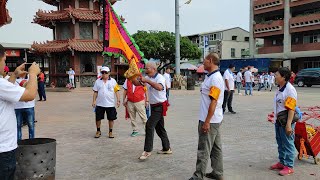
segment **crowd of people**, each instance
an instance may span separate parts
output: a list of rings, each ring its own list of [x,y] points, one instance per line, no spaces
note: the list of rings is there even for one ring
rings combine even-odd
[[[244,77],[240,71],[234,79],[233,73],[235,66],[231,64],[222,77],[219,70],[220,60],[217,54],[209,53],[204,60],[204,69],[208,72],[200,89],[200,107],[198,123],[198,143],[196,168],[190,180],[201,180],[205,177],[219,180],[223,180],[223,156],[221,134],[221,126],[226,108],[230,113],[235,114],[232,105],[232,101],[235,88],[235,81],[239,92],[243,78],[246,84],[245,95],[252,95],[252,84],[254,80],[250,68],[244,70]],[[170,105],[168,101],[171,82],[169,67],[164,75],[158,73],[156,63],[148,62],[145,66],[146,77],[141,76],[131,79],[127,79],[123,86],[122,103],[127,113],[126,117],[131,119],[132,130],[131,137],[139,135],[139,127],[136,118],[136,112],[141,117],[145,133],[145,139],[143,151],[139,158],[142,162],[151,156],[153,150],[154,132],[160,137],[162,144],[162,149],[156,152],[160,154],[173,154],[172,147],[165,126],[164,118]],[[13,180],[15,169],[15,150],[17,146],[17,140],[21,138],[21,129],[19,125],[22,121],[17,114],[28,113],[34,113],[34,101],[37,90],[37,78],[40,73],[39,66],[33,62],[28,72],[24,71],[24,64],[19,65],[9,79],[0,78],[0,173],[0,180]],[[286,68],[280,68],[274,75],[274,79],[279,86],[274,99],[275,115],[286,110],[287,118],[284,125],[277,121],[275,127],[279,156],[279,162],[269,168],[280,170],[280,175],[288,175],[293,173],[294,161],[294,125],[293,116],[297,101],[297,94],[294,87],[289,83],[291,72]],[[113,127],[114,123],[117,119],[117,108],[121,106],[120,93],[120,86],[110,75],[110,69],[106,67],[101,67],[101,76],[95,82],[93,89],[92,107],[94,107],[96,128],[95,138],[101,137],[101,121],[106,117],[109,126],[108,137],[115,138]],[[5,75],[5,62],[6,58],[4,49],[0,44],[0,72]],[[207,164],[210,158],[212,171],[206,174]],[[34,122],[34,114],[27,119],[28,124]],[[28,75],[28,81],[17,80],[18,77],[24,77]],[[32,128],[29,132],[29,138],[35,137]],[[149,117],[146,110],[150,105],[151,113]],[[72,69],[69,70],[69,77],[73,75]],[[74,83],[72,79],[70,77],[70,83]],[[41,94],[45,101],[45,95]],[[275,84],[270,82],[269,86]],[[40,80],[44,79],[40,75]],[[23,111],[18,107],[23,107]]]

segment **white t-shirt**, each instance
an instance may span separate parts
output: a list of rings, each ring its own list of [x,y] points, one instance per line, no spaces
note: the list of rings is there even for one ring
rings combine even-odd
[[[123,85],[123,87],[126,91],[128,89],[127,84],[127,79],[126,79]],[[136,87],[132,82],[133,89],[132,87],[133,92],[134,92]]]
[[[31,108],[35,107],[35,100],[26,102],[21,101],[17,102],[15,106],[15,109],[17,109]],[[20,82],[25,79],[16,79],[15,85],[19,86]]]
[[[260,78],[260,83],[262,83],[263,85],[264,81],[264,76],[262,75],[260,75],[259,80]]]
[[[106,83],[101,79],[97,79],[92,90],[98,92],[98,95],[96,101],[96,105],[102,107],[115,107],[115,93],[121,89],[115,80],[116,79],[110,78],[109,78]]]
[[[234,79],[233,75],[229,69],[227,69],[224,73],[223,78],[224,80],[228,80],[228,83],[230,90],[234,90]],[[227,90],[227,86],[225,84],[225,90]]]
[[[265,82],[268,82],[269,84],[270,80],[270,75],[266,74],[264,77]]]
[[[271,75],[269,79],[269,83],[271,84],[275,84],[275,76]]]
[[[211,120],[210,119],[210,123],[221,123],[223,119],[223,111],[222,106],[224,97],[225,83],[219,71],[216,71],[212,73],[207,75],[206,76],[204,82],[202,83],[200,91],[201,93],[200,113],[199,118],[200,121],[205,122],[208,112],[211,101],[211,97],[216,99],[217,101],[217,105],[213,116]]]
[[[75,70],[70,70],[68,71],[69,79],[74,79],[75,72],[73,71]]]
[[[243,78],[242,77],[242,73],[239,71],[237,74],[236,80],[238,81],[236,82],[242,82]]]
[[[11,151],[17,148],[17,122],[15,113],[14,108],[15,104],[19,101],[23,94],[25,90],[25,88],[18,86],[15,85],[2,78],[0,78],[0,153],[5,152]]]
[[[280,89],[276,91],[274,101],[274,106],[275,118],[276,118],[278,113],[285,110],[292,109],[290,110],[295,110],[295,108],[297,104],[297,94],[296,90],[292,85],[291,83],[286,83],[286,85]]]
[[[244,74],[245,80],[245,82],[252,82],[252,75],[251,71],[247,70]]]
[[[170,74],[166,73],[163,74],[165,75],[163,75],[165,79],[167,88],[171,88],[171,78]]]
[[[166,96],[165,79],[161,74],[157,73],[155,76],[150,78],[149,76],[144,77],[152,81],[162,85],[163,86],[163,90],[159,91],[155,89],[151,86],[148,83],[147,85],[149,96],[149,100],[151,105],[154,104],[162,103],[166,101],[167,100]]]

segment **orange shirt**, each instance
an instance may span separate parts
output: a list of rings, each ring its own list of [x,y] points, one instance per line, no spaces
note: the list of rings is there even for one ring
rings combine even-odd
[[[44,73],[41,72],[39,75],[39,82],[44,82]]]

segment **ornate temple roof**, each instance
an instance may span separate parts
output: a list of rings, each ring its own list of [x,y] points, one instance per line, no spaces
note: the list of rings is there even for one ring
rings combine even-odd
[[[102,52],[103,50],[103,43],[102,41],[94,40],[83,40],[75,39],[71,39],[69,40],[59,40],[49,41],[42,43],[40,43],[34,42],[31,48],[40,53],[49,53],[62,52],[69,51],[88,52]]]
[[[7,9],[6,10],[6,6],[7,0],[0,0],[0,27],[6,24],[7,24],[11,23],[12,19],[9,15],[9,13]]]
[[[41,0],[44,2],[50,5],[58,6],[57,5],[59,4],[60,0]],[[112,5],[118,1],[119,0],[110,0],[110,1]],[[94,2],[98,1],[100,0],[94,0]]]
[[[51,28],[55,22],[56,21],[73,20],[73,22],[76,18],[78,20],[91,21],[99,21],[103,19],[103,17],[102,13],[96,10],[91,10],[83,8],[73,9],[75,8],[70,7],[63,10],[57,11],[47,11],[39,10],[36,14],[34,19],[34,23],[36,23],[46,27],[50,27]]]

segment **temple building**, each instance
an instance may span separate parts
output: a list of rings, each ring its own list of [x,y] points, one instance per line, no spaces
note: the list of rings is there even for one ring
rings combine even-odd
[[[99,66],[108,65],[112,70],[112,75],[118,77],[117,68],[115,64],[119,64],[119,60],[102,56],[103,46],[103,23],[102,6],[100,2],[96,0],[42,0],[46,3],[57,7],[57,11],[46,11],[40,10],[35,14],[34,22],[42,26],[53,30],[53,41],[42,42],[34,42],[31,47],[36,54],[40,54],[49,57],[49,73],[50,83],[53,82],[58,86],[62,87],[66,85],[68,81],[68,76],[66,73],[71,66],[73,68],[76,74],[75,80],[77,85],[83,87],[92,86],[97,77],[98,70]]]

